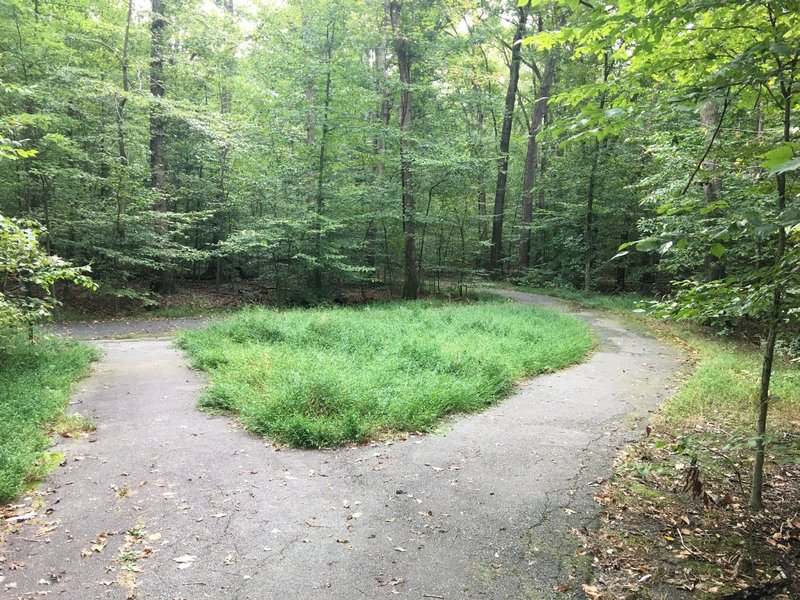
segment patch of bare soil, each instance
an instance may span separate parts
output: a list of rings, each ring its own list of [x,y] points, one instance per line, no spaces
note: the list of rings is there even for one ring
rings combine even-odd
[[[798,430],[785,431],[774,444],[775,454],[770,456],[764,491],[764,509],[756,514],[748,508],[752,450],[746,442],[712,424],[670,434],[653,433],[619,454],[614,478],[600,489],[595,498],[603,507],[600,530],[587,537],[584,552],[593,558],[595,580],[583,586],[586,597],[592,600],[641,599],[677,600],[683,598],[726,600],[774,599],[789,600],[800,598],[800,464],[779,462],[780,457],[800,456]]]

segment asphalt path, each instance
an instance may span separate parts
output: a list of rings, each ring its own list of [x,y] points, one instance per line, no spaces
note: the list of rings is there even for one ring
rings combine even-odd
[[[582,364],[521,384],[512,396],[480,414],[453,418],[436,434],[350,448],[310,451],[279,448],[242,430],[232,418],[202,414],[194,406],[204,382],[167,337],[151,337],[153,325],[73,327],[69,335],[92,338],[136,334],[136,338],[95,340],[104,356],[76,392],[71,409],[95,419],[98,430],[86,438],[59,440],[53,451],[65,453],[64,462],[43,483],[38,493],[20,502],[15,511],[23,516],[0,550],[0,594],[3,598],[114,599],[251,599],[466,598],[517,599],[584,598],[581,587],[588,573],[587,558],[580,556],[581,532],[595,525],[599,508],[592,498],[610,473],[613,454],[622,443],[640,435],[649,413],[671,392],[680,363],[677,351],[603,313],[579,311],[598,337],[598,349]],[[572,310],[552,299],[515,292],[500,292],[516,301]]]

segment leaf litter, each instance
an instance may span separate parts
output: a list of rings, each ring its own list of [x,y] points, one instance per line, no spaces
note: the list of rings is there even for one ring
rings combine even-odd
[[[609,482],[596,481],[588,484],[600,488],[594,498],[602,507],[600,530],[590,534],[574,531],[584,540],[580,554],[592,561],[593,579],[579,588],[588,600],[622,600],[657,597],[709,600],[740,600],[764,598],[790,600],[800,597],[800,464],[781,464],[776,456],[769,456],[763,511],[754,514],[748,507],[752,449],[729,444],[730,434],[709,423],[672,435],[654,434],[624,449],[617,459],[615,477]]]

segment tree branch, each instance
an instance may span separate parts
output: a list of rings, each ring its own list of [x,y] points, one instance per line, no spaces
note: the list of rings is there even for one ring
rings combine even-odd
[[[685,195],[692,183],[696,175],[710,152],[713,145],[718,135],[725,117],[730,101],[730,96],[728,95],[725,99],[723,109],[713,135],[707,147],[682,191],[680,195]]]
[[[526,60],[523,56],[520,59],[522,63],[529,67],[533,71],[537,78],[541,81],[542,77],[541,73],[537,66],[535,62]]]

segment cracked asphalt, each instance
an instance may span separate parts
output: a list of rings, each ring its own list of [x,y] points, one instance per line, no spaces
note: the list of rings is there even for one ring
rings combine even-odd
[[[598,337],[599,348],[585,363],[523,383],[511,397],[481,414],[454,418],[437,434],[351,448],[312,451],[280,449],[240,429],[233,419],[200,413],[194,405],[204,383],[166,337],[94,341],[105,355],[75,394],[72,409],[94,419],[98,429],[87,438],[59,440],[53,451],[65,453],[64,462],[43,483],[32,501],[36,516],[21,522],[0,547],[0,594],[4,598],[50,596],[61,599],[347,599],[388,597],[522,599],[579,598],[588,566],[577,554],[582,540],[574,532],[593,527],[599,507],[592,501],[600,479],[608,477],[616,447],[639,435],[649,413],[671,392],[680,365],[678,352],[602,313],[575,313],[590,324]],[[521,302],[564,306],[551,299],[515,292],[497,292]],[[90,334],[73,329],[73,336],[107,335],[98,324]]]

